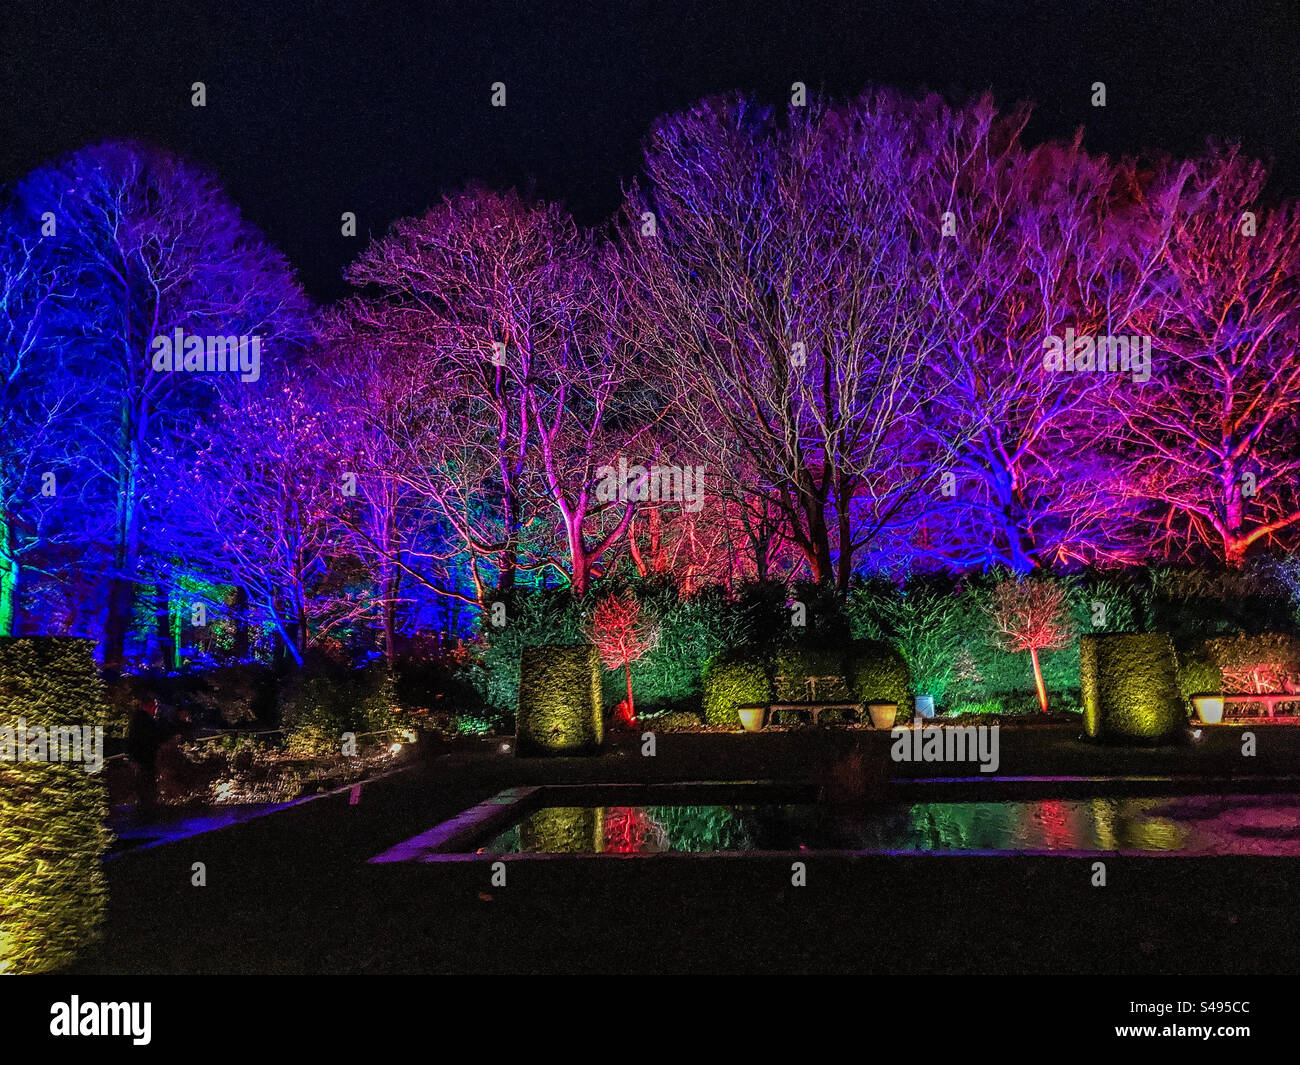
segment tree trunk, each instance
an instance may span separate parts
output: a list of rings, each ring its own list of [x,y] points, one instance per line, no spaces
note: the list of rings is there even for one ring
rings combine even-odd
[[[0,598],[0,638],[17,635],[17,603],[20,586],[21,568],[17,558],[15,539],[11,524],[4,515],[0,513]]]
[[[1036,686],[1041,712],[1048,713],[1049,707],[1047,694],[1042,674],[1037,648],[1030,648]]]

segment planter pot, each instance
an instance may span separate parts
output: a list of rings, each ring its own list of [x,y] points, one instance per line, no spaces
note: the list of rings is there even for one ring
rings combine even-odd
[[[739,707],[737,711],[744,731],[749,732],[756,732],[762,729],[765,707],[761,706],[751,706]]]
[[[916,715],[927,720],[935,717],[934,700],[933,696],[927,695],[917,695],[914,699],[915,711]]]
[[[898,704],[894,702],[868,703],[868,712],[873,728],[880,730],[888,730],[893,728],[897,714]]]
[[[1224,709],[1224,701],[1221,696],[1201,695],[1195,695],[1192,700],[1198,717],[1204,724],[1218,724],[1222,721]]]

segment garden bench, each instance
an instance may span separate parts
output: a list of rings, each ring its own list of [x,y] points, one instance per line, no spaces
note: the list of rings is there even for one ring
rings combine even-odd
[[[821,711],[832,709],[846,709],[856,711],[860,719],[865,708],[859,703],[826,702],[818,703],[803,702],[799,703],[756,703],[739,705],[737,710],[761,710],[762,715],[760,727],[764,727],[770,722],[772,714],[779,711],[808,712],[813,725],[817,725]]]
[[[852,703],[824,702],[822,703],[773,703],[768,706],[768,716],[779,711],[809,712],[813,726],[817,725],[819,716],[822,711],[832,709],[845,709],[854,710],[861,718],[864,708],[861,704]]]
[[[1232,703],[1260,703],[1264,705],[1269,718],[1275,717],[1277,703],[1300,703],[1300,693],[1296,686],[1296,679],[1286,667],[1274,665],[1257,666],[1222,670],[1224,690],[1221,694],[1225,707]]]

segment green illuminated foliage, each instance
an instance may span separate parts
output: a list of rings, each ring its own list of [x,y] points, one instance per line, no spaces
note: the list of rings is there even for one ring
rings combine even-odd
[[[1084,706],[1085,733],[1091,738],[1125,741],[1154,741],[1172,738],[1186,719],[1178,678],[1173,646],[1168,633],[1085,635],[1081,641],[1081,678]]]
[[[88,773],[82,763],[0,762],[0,973],[32,973],[52,971],[66,964],[97,938],[107,898],[99,861],[111,838],[105,825],[106,799],[102,777]],[[103,725],[107,712],[103,689],[91,659],[91,641],[62,638],[0,638],[0,728],[36,727]]]
[[[559,755],[596,753],[603,742],[600,659],[596,648],[587,644],[524,648],[521,658],[516,750],[519,755],[555,754]]]
[[[703,713],[706,724],[741,729],[736,707],[746,704],[769,703],[774,699],[774,690],[768,666],[763,656],[755,648],[741,648],[715,657],[706,665],[703,678]]]

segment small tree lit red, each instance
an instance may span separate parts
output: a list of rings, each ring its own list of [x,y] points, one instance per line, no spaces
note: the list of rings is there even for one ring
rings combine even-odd
[[[618,708],[618,720],[630,726],[636,721],[630,670],[631,663],[641,659],[657,643],[658,627],[642,616],[641,603],[631,593],[602,598],[595,606],[590,634],[605,667],[611,670],[623,668],[626,681],[626,699]]]
[[[1039,650],[1058,649],[1067,645],[1073,633],[1064,587],[1039,578],[1006,579],[994,587],[988,610],[996,631],[1002,636],[1007,650],[1014,652],[1028,651],[1031,656],[1037,693],[1041,711],[1048,712],[1048,699],[1039,658]]]

